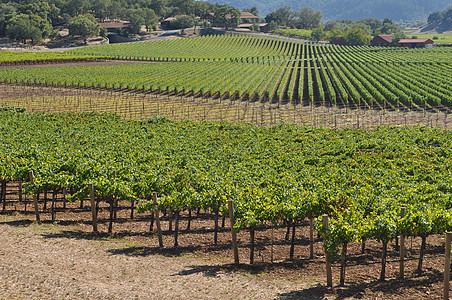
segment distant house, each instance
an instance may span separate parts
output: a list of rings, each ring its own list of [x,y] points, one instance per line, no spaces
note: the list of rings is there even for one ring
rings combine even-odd
[[[239,23],[251,23],[253,24],[259,21],[259,17],[256,16],[251,13],[247,12],[241,12],[240,20]],[[220,27],[225,27],[225,24],[221,23],[215,23],[215,14],[212,12],[203,17],[203,18],[209,21],[213,26]],[[226,14],[225,17],[227,19],[231,19],[232,16],[230,14]]]
[[[130,23],[128,22],[103,22],[99,23],[100,27],[106,29],[108,33],[109,32],[115,32],[124,28],[126,28],[130,27]]]
[[[162,21],[161,20],[161,25],[162,27],[166,27],[166,28],[170,27],[171,20],[172,21],[176,20],[176,18],[174,17],[169,17],[167,18]]]
[[[434,41],[429,39],[402,39],[397,43],[397,47],[419,48],[431,47],[434,45]]]
[[[258,27],[259,25],[259,31],[262,32],[266,32],[270,31],[270,25],[267,23],[245,23],[243,24],[239,24],[237,28],[239,30],[251,30],[252,27],[257,25]]]
[[[392,41],[396,38],[392,35],[379,35],[375,37],[374,37],[370,43],[371,46],[386,47],[392,46],[391,45]]]
[[[259,17],[256,16],[249,12],[241,12],[241,14],[240,18],[242,23],[246,23],[245,22],[249,23],[253,23],[258,22],[259,18]]]

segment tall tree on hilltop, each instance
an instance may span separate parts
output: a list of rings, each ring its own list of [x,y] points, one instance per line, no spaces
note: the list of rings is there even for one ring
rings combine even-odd
[[[320,12],[321,11],[314,11],[312,8],[308,7],[304,7],[301,11],[296,13],[297,19],[300,25],[301,29],[310,29],[317,28],[321,27],[322,23],[321,23],[323,16]]]
[[[68,24],[69,34],[72,36],[79,36],[84,39],[85,44],[88,38],[94,36],[98,36],[100,33],[100,26],[94,17],[90,14],[86,14],[84,15],[79,15],[71,19]]]
[[[239,22],[241,14],[240,10],[234,7],[226,5],[217,5],[219,4],[215,5],[214,16],[214,23],[220,24],[224,24],[225,28],[227,29],[232,28],[237,26]]]

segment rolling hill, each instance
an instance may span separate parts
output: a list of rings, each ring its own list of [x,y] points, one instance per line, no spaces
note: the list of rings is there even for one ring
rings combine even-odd
[[[360,1],[354,0],[282,0],[277,2],[268,0],[211,0],[210,2],[214,3],[227,4],[242,9],[246,8],[257,7],[261,17],[265,17],[269,13],[281,7],[287,6],[292,8],[292,10],[298,11],[303,7],[311,7],[322,12],[324,16],[324,21],[343,19],[349,19],[358,20],[371,17],[382,19],[387,18],[397,21],[426,20],[429,14],[432,12],[445,9],[451,4],[450,0],[432,0],[428,1],[420,0],[362,0]]]

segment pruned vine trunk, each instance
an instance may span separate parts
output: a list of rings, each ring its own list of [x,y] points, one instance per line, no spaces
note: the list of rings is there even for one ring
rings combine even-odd
[[[80,209],[83,209],[84,205],[83,200],[84,202],[83,198],[81,198],[80,203]]]
[[[218,241],[218,231],[219,215],[219,210],[217,209],[215,210],[214,225],[214,244],[217,245]]]
[[[342,287],[345,283],[345,274],[346,266],[347,252],[348,242],[343,242],[342,249],[341,259],[340,278],[340,284]]]
[[[109,209],[110,213],[109,223],[108,232],[110,235],[112,232],[112,227],[114,216],[114,200],[112,199],[109,200],[110,205]]]
[[[0,199],[2,202],[3,206],[2,208],[4,212],[6,209],[6,180],[2,180],[1,183],[1,195],[0,193],[1,199]]]
[[[174,214],[175,227],[174,232],[174,247],[178,247],[178,241],[179,223],[179,216],[180,212],[179,211],[175,211]]]
[[[57,189],[54,189],[53,192],[52,196],[51,209],[51,216],[52,222],[54,222],[56,218],[56,211],[55,204],[57,193]]]
[[[172,233],[173,231],[173,215],[172,210],[169,210],[168,215],[168,229],[169,233]]]
[[[291,225],[292,229],[291,243],[290,252],[290,260],[293,260],[294,258],[294,254],[295,238],[295,233],[296,223],[294,220]]]
[[[188,210],[188,215],[187,226],[186,230],[189,231],[191,227],[192,211],[192,210],[190,207]]]
[[[387,242],[383,242],[382,260],[382,263],[380,276],[379,280],[382,281],[386,280],[385,279],[386,260],[387,256]]]
[[[47,208],[47,190],[45,190],[44,193],[44,199],[43,210],[45,211]]]
[[[134,213],[135,203],[132,199],[131,204],[130,220],[131,219],[135,218],[134,217]]]
[[[255,231],[254,227],[250,227],[249,229],[250,233],[250,264],[253,264],[254,262],[254,257],[255,239]]]
[[[289,240],[290,231],[291,223],[288,219],[286,222],[287,224],[287,228],[285,236],[285,239],[286,241]]]
[[[154,213],[151,213],[150,227],[149,231],[151,232],[153,231],[154,221],[155,220]]]
[[[422,239],[421,245],[419,259],[418,266],[416,272],[417,275],[420,275],[422,272],[423,259],[425,254],[426,242],[427,235],[421,235],[421,241]]]

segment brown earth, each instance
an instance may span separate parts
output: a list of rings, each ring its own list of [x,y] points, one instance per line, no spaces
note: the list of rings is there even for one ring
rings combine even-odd
[[[375,241],[368,241],[364,255],[358,242],[350,244],[345,286],[339,287],[339,261],[333,264],[333,289],[326,287],[323,245],[320,239],[316,239],[314,246],[315,259],[309,259],[309,227],[306,222],[299,224],[296,230],[294,260],[289,260],[290,241],[285,240],[286,229],[263,226],[256,231],[255,265],[249,265],[249,232],[245,229],[238,233],[240,265],[234,266],[227,218],[225,229],[220,229],[217,246],[213,242],[213,216],[209,212],[193,213],[191,228],[187,230],[188,216],[185,211],[182,215],[180,224],[179,247],[172,247],[174,238],[168,227],[168,216],[162,216],[164,248],[159,248],[156,234],[149,231],[150,213],[136,215],[131,219],[130,203],[122,200],[113,229],[114,234],[107,234],[109,212],[106,204],[102,204],[99,213],[99,234],[93,234],[90,219],[90,209],[87,203],[80,210],[80,203],[68,203],[66,210],[60,200],[56,203],[57,211],[55,221],[51,222],[50,201],[45,210],[40,203],[42,224],[35,223],[29,200],[26,213],[24,203],[12,199],[7,201],[6,212],[0,216],[0,299],[233,299],[406,299],[440,299],[442,295],[442,282],[444,266],[444,240],[442,235],[432,235],[427,240],[427,252],[422,276],[415,276],[417,260],[409,260],[405,265],[405,280],[398,280],[398,262],[388,262],[386,274],[388,280],[379,282],[381,245]],[[406,238],[407,259],[414,259],[419,255],[420,238]],[[389,247],[389,260],[397,260],[398,253],[393,242]]]

